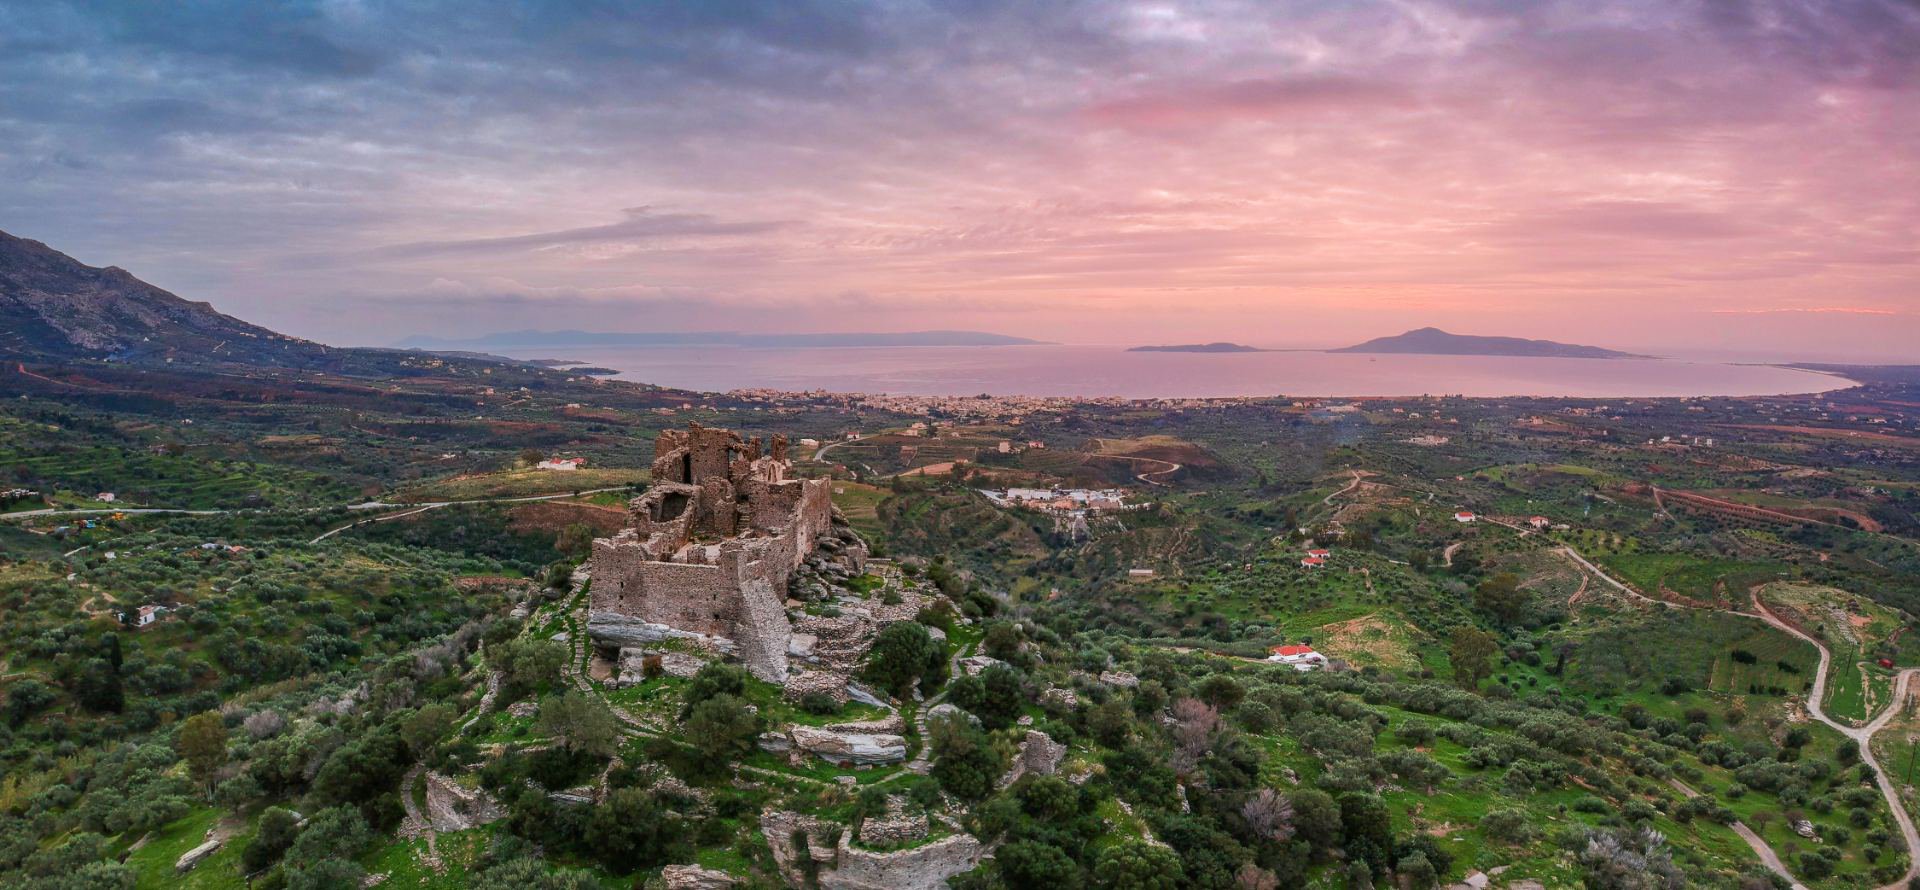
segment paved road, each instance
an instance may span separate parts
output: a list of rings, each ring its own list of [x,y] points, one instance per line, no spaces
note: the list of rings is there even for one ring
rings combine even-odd
[[[857,436],[851,439],[844,439],[824,444],[816,450],[812,458],[813,461],[822,461],[827,452],[836,447],[861,441],[870,437],[866,436]]]
[[[554,494],[466,499],[428,502],[412,502],[394,503],[374,500],[351,504],[294,508],[276,508],[272,507],[203,509],[173,508],[136,508],[120,507],[63,509],[49,508],[0,514],[0,519],[58,516],[108,515],[117,513],[130,514],[223,515],[252,512],[322,512],[334,509],[357,511],[418,507],[434,508],[465,504],[521,502],[553,500],[616,491],[628,490],[629,486],[610,487]]]
[[[1819,655],[1818,668],[1806,705],[1811,716],[1859,743],[1863,762],[1874,770],[1877,782],[1903,835],[1909,855],[1909,868],[1901,878],[1881,890],[1903,890],[1910,880],[1920,876],[1920,833],[1905,808],[1892,782],[1873,754],[1870,739],[1894,718],[1910,691],[1911,679],[1920,669],[1910,668],[1899,673],[1893,698],[1880,714],[1863,727],[1850,727],[1831,718],[1825,713],[1822,703],[1832,661],[1830,651],[1824,643],[1779,618],[1762,603],[1756,590],[1751,595],[1757,616],[1770,625],[1814,645]]]
[[[488,503],[513,503],[557,500],[608,492],[628,490],[628,486],[611,487],[555,494],[410,503],[393,503],[374,501],[328,507],[290,508],[292,512],[322,512],[338,508],[353,511],[369,511],[387,509],[403,509],[407,512],[361,520],[326,531],[307,543],[314,544],[366,522],[388,521],[448,506]],[[120,513],[131,514],[224,515],[252,512],[283,512],[275,508],[235,508],[202,510],[163,508],[138,508],[134,509],[39,510],[0,514],[0,519],[33,516],[85,515]],[[71,557],[87,549],[111,542],[97,542],[64,553],[62,557]]]

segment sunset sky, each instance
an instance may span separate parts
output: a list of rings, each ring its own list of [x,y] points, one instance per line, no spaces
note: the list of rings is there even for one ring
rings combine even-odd
[[[0,227],[289,333],[350,345],[527,328],[617,330],[985,330],[1087,344],[1230,340],[1265,345],[1335,345],[1424,325],[1694,355],[1920,361],[1920,5],[1910,0],[1846,2],[1638,2],[937,3],[431,4],[70,4],[0,1]]]

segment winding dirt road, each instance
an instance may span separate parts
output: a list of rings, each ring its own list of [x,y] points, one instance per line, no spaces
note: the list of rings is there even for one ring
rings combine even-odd
[[[1905,808],[1894,785],[1873,754],[1871,739],[1895,717],[1910,691],[1911,680],[1920,669],[1908,668],[1898,674],[1892,700],[1877,716],[1862,727],[1851,727],[1829,717],[1821,705],[1832,660],[1828,646],[1781,619],[1769,610],[1760,599],[1757,590],[1750,593],[1756,616],[1770,625],[1815,646],[1819,656],[1818,669],[1807,697],[1807,705],[1810,716],[1860,744],[1862,761],[1874,770],[1877,783],[1902,833],[1909,855],[1909,869],[1900,879],[1884,886],[1881,890],[1903,890],[1913,878],[1920,877],[1920,833]]]

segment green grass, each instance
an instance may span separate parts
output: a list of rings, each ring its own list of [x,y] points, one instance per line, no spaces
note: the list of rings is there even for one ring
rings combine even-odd
[[[197,807],[185,817],[155,831],[140,848],[127,856],[126,863],[136,876],[136,886],[140,888],[239,888],[247,886],[239,872],[239,853],[251,837],[251,828],[227,840],[219,850],[185,875],[177,875],[173,866],[181,855],[204,842],[206,831],[220,821],[223,812],[211,807]]]

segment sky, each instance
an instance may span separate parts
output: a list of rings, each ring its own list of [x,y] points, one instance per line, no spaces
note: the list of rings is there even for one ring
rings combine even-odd
[[[1245,342],[1260,345],[1338,345],[1422,325],[1699,356],[1920,361],[1920,1],[1671,0],[1099,3],[960,2],[416,3],[71,3],[0,0],[0,227],[288,333],[353,346],[521,329],[807,331],[973,329],[1077,343]]]

